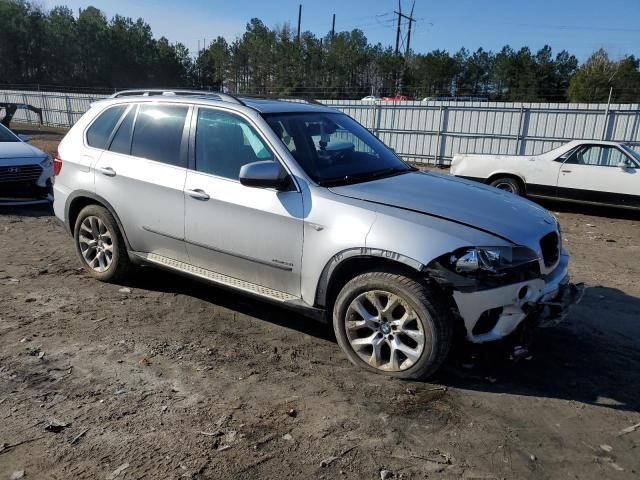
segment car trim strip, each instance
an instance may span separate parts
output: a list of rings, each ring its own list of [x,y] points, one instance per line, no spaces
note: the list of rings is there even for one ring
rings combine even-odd
[[[299,297],[283,292],[232,277],[216,272],[173,259],[152,253],[136,252],[134,251],[130,253],[145,261],[163,266],[176,271],[197,277],[222,285],[271,299],[280,302],[290,302],[299,300]]]
[[[169,234],[155,230],[147,226],[143,226],[142,229],[148,232],[152,233],[179,241],[183,241],[186,243],[202,248],[238,258],[260,264],[286,271],[293,271],[293,264],[287,264],[280,260],[276,260],[268,261],[240,254],[201,243],[192,241]]]

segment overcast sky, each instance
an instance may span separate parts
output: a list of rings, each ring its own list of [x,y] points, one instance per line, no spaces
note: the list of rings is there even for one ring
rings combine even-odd
[[[417,21],[414,25],[411,40],[412,49],[420,53],[442,48],[453,53],[463,46],[473,51],[479,47],[496,51],[507,43],[515,48],[528,45],[534,51],[546,44],[551,45],[555,53],[565,48],[583,61],[594,50],[603,47],[615,58],[628,54],[640,55],[640,0],[462,0],[450,1],[416,0],[414,15]],[[165,36],[170,40],[182,42],[193,52],[201,45],[220,35],[230,40],[242,34],[246,23],[253,17],[258,17],[269,26],[281,25],[288,22],[295,28],[297,23],[298,5],[302,4],[302,28],[322,37],[331,29],[332,13],[336,13],[336,30],[362,29],[370,42],[391,45],[395,43],[396,18],[392,12],[398,8],[397,0],[270,0],[141,0],[41,0],[46,9],[62,3],[71,7],[77,16],[78,9],[92,5],[104,11],[109,18],[117,13],[135,18],[142,17],[151,27],[156,37]],[[411,0],[403,0],[402,11],[408,13],[411,8]]]

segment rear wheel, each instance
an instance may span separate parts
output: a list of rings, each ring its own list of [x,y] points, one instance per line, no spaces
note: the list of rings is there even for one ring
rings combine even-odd
[[[524,194],[524,190],[522,184],[517,180],[511,177],[500,177],[491,181],[490,185],[495,187],[501,190],[509,192],[520,196]]]
[[[81,210],[76,220],[74,231],[76,250],[84,268],[90,275],[102,281],[112,282],[117,280],[126,274],[130,267],[130,263],[124,241],[113,216],[107,209],[98,205],[89,205]]]
[[[447,356],[452,342],[452,322],[448,313],[432,290],[420,283],[403,275],[383,272],[368,272],[355,277],[344,286],[336,300],[333,313],[333,323],[338,343],[351,361],[355,364],[376,372],[400,378],[411,379],[425,378],[435,373]]]

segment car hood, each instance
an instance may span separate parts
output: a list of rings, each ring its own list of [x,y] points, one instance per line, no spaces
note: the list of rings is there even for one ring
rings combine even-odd
[[[0,165],[7,164],[6,159],[38,158],[47,157],[46,153],[24,142],[0,142]]]
[[[368,182],[329,188],[336,194],[443,218],[475,228],[498,236],[517,244],[525,245],[535,243],[546,233],[556,228],[556,222],[553,216],[545,209],[527,200],[489,186],[436,173],[417,171]]]

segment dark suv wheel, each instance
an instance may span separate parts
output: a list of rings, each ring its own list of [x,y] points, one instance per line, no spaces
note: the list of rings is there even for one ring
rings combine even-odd
[[[428,287],[404,275],[382,272],[368,272],[355,277],[346,284],[337,297],[333,311],[333,323],[338,343],[353,363],[370,370],[400,378],[411,379],[425,378],[431,375],[441,366],[449,351],[452,341],[453,323],[445,307]]]
[[[74,235],[76,250],[85,270],[92,276],[102,281],[112,282],[117,280],[126,274],[130,267],[130,263],[124,241],[113,216],[106,208],[98,205],[89,205],[81,210],[76,220],[74,231]]]

